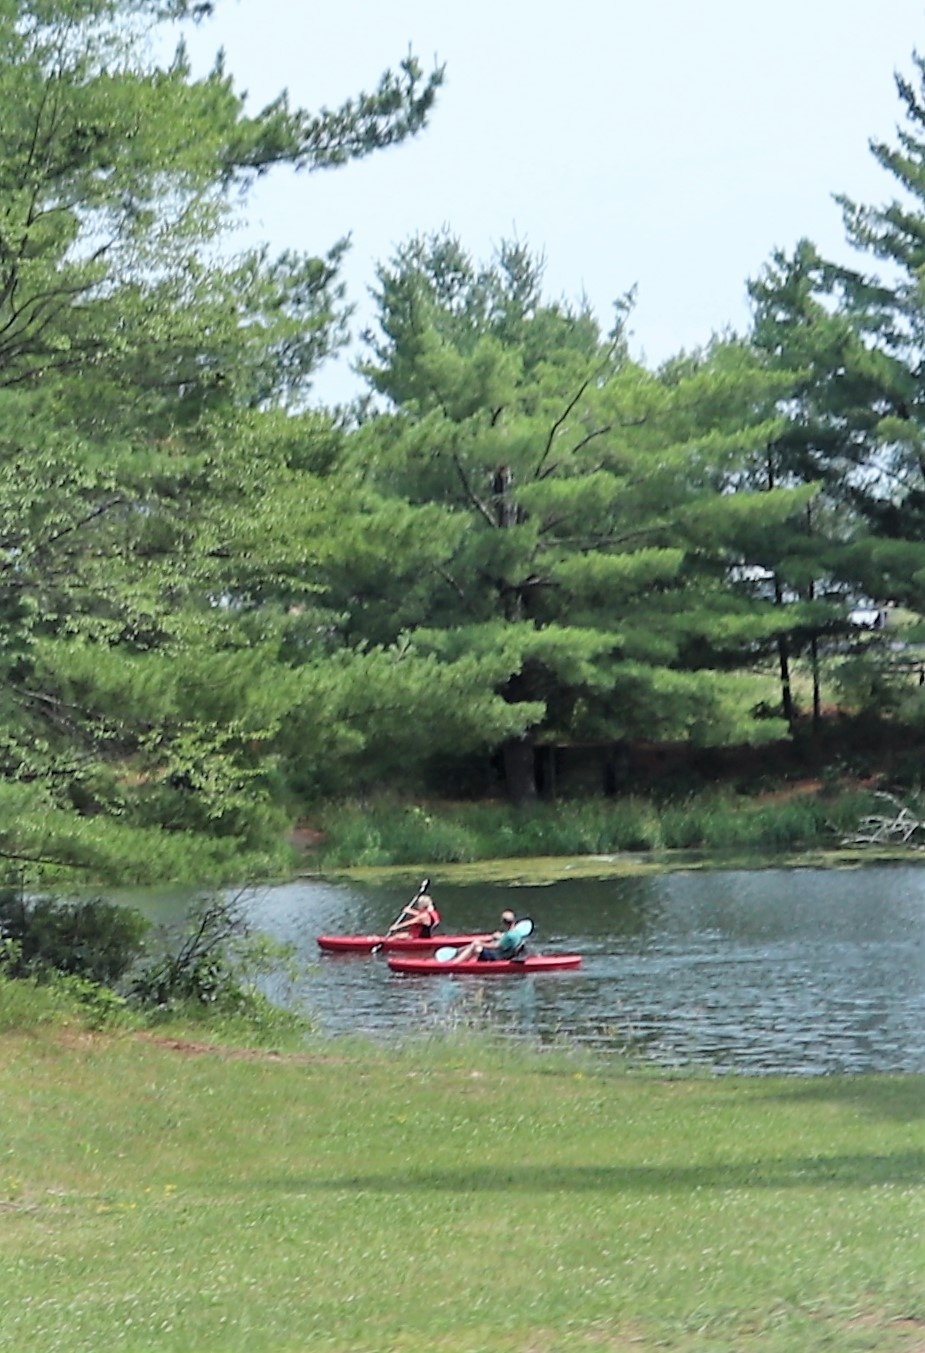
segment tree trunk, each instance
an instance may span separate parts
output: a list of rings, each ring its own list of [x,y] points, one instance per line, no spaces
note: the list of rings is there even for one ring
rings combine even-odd
[[[534,745],[527,737],[509,740],[503,747],[503,763],[506,786],[509,798],[516,803],[534,802],[538,797]]]
[[[811,658],[813,693],[813,728],[818,731],[821,724],[821,684],[818,655],[818,643],[815,635],[811,642]]]
[[[777,642],[779,662],[782,710],[789,729],[792,733],[794,724],[794,709],[791,684],[789,647],[785,635],[781,635]],[[774,580],[775,603],[778,607],[784,605],[783,590],[779,580],[776,576]]]
[[[821,684],[820,679],[817,635],[811,638],[810,649],[813,693],[813,726],[815,732],[819,730],[821,719]],[[808,599],[811,601],[815,599],[815,585],[811,582],[808,589]],[[811,526],[811,520],[808,515],[808,521]]]
[[[544,744],[538,748],[537,786],[540,797],[548,801],[555,801],[557,794],[557,780],[558,762],[557,749],[554,744]]]
[[[782,636],[778,641],[778,649],[782,707],[783,715],[787,722],[789,728],[792,732],[794,723],[794,708],[792,694],[789,661],[789,653],[786,639]]]

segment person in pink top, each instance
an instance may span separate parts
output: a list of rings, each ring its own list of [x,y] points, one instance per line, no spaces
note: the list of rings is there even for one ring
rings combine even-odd
[[[416,938],[431,938],[435,929],[440,923],[440,915],[430,895],[426,892],[419,895],[407,906],[399,919],[390,928],[388,934],[393,935],[399,933]]]

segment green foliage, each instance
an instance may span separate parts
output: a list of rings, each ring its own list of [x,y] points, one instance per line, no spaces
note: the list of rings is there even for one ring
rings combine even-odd
[[[778,433],[749,466],[749,479],[766,493],[781,485],[802,486],[807,495],[803,514],[778,524],[765,538],[764,570],[758,578],[743,578],[742,586],[772,595],[781,620],[773,640],[781,670],[782,701],[789,724],[794,725],[796,708],[790,680],[790,661],[807,654],[813,667],[815,717],[818,723],[822,703],[820,651],[836,643],[842,649],[857,649],[864,642],[851,618],[852,607],[870,597],[883,598],[894,594],[886,569],[876,562],[879,549],[865,504],[886,483],[883,474],[886,462],[878,445],[878,371],[882,366],[864,331],[851,314],[850,288],[842,271],[826,263],[810,243],[803,240],[790,257],[779,251],[750,289],[755,311],[753,340],[772,365],[799,371],[794,394],[782,406],[783,421]]]
[[[846,831],[853,830],[870,803],[870,795],[845,793],[838,796],[795,795],[768,802],[752,796],[718,792],[708,792],[665,803],[639,794],[615,799],[579,799],[519,806],[494,802],[447,806],[407,804],[390,799],[329,805],[320,819],[326,839],[318,860],[322,868],[411,864],[428,868],[434,864],[510,858],[694,850],[709,852],[769,853],[835,844]]]
[[[206,896],[189,912],[182,935],[164,934],[162,952],[148,960],[134,975],[129,986],[130,1000],[163,1020],[209,1011],[208,1020],[248,1029],[267,1037],[306,1026],[302,1017],[274,1006],[260,987],[260,980],[283,972],[293,961],[293,948],[271,942],[267,937],[253,933],[244,916],[241,896],[230,898],[220,895]]]
[[[47,1022],[76,1022],[91,1029],[136,1028],[147,1022],[160,1026],[180,1020],[208,1025],[211,1036],[259,1045],[292,1039],[308,1030],[309,1022],[295,1010],[271,1002],[260,983],[271,976],[275,982],[294,977],[293,949],[251,932],[242,915],[240,898],[208,897],[190,912],[181,935],[162,934],[162,952],[153,952],[150,923],[135,910],[100,899],[79,903],[43,898],[30,900],[8,893],[0,905],[0,1028],[23,1029]]]
[[[923,225],[925,218],[925,63],[914,54],[912,78],[896,77],[903,118],[895,146],[876,141],[870,146],[897,196],[873,207],[840,197],[848,239],[860,263],[849,268],[826,261],[809,241],[801,241],[791,257],[778,253],[750,289],[755,303],[755,341],[773,364],[786,364],[802,373],[794,397],[783,410],[787,423],[754,471],[779,483],[816,483],[820,495],[802,530],[772,542],[778,601],[811,597],[829,608],[828,622],[793,627],[787,641],[791,653],[833,635],[865,660],[848,664],[841,675],[843,696],[852,707],[896,711],[896,676],[907,660],[898,643],[876,645],[870,635],[863,644],[846,617],[853,600],[903,605],[920,615],[925,609],[925,457],[925,413],[921,381]]]
[[[910,686],[908,670],[899,669],[894,655],[885,648],[874,645],[867,650],[848,657],[840,664],[834,674],[834,682],[844,708],[859,714],[874,714],[882,718],[896,712],[912,730],[922,726],[922,701],[916,689]]]
[[[347,445],[348,462],[400,525],[388,572],[351,574],[363,606],[344,608],[343,644],[408,645],[445,663],[494,656],[500,670],[482,672],[485,689],[521,714],[521,728],[494,736],[514,798],[535,794],[529,753],[535,740],[604,740],[637,735],[723,740],[749,724],[750,701],[712,675],[767,643],[780,626],[772,608],[756,596],[745,602],[724,584],[759,561],[761,533],[801,511],[806,497],[786,486],[771,494],[754,494],[734,476],[781,427],[775,407],[794,381],[738,344],[718,344],[653,374],[628,359],[620,314],[614,333],[603,337],[589,312],[541,300],[542,269],[526,250],[505,244],[491,267],[477,267],[449,235],[407,244],[379,274],[380,327],[365,374],[392,407],[365,422]],[[408,541],[407,524],[416,518],[419,528]]]
[[[849,612],[859,596],[898,600],[925,614],[925,415],[919,378],[925,108],[916,86],[898,82],[910,126],[898,151],[874,149],[912,204],[872,210],[844,203],[851,240],[896,266],[889,286],[825,262],[808,241],[775,258],[751,288],[756,318],[750,343],[719,339],[652,372],[628,356],[626,296],[606,334],[586,305],[544,299],[542,266],[524,245],[504,243],[489,265],[475,263],[449,233],[409,241],[378,271],[378,325],[368,337],[369,402],[336,415],[308,408],[313,372],[346,338],[342,239],[315,255],[221,248],[262,173],[335,167],[412,136],[425,124],[443,77],[408,57],[370,92],[314,114],[280,96],[254,115],[219,57],[207,75],[195,77],[182,41],[161,61],[163,25],[208,17],[213,6],[181,0],[15,0],[0,11],[3,218],[0,222],[0,855],[25,862],[42,885],[71,872],[94,881],[172,879],[214,883],[285,870],[288,816],[304,801],[429,785],[443,764],[497,766],[515,800],[536,797],[536,746],[642,737],[711,745],[777,738],[782,730],[766,688],[769,662],[780,671],[780,713],[797,729],[794,661],[808,664],[816,722],[831,669],[839,666],[839,696],[861,713],[921,721],[890,644],[857,633]],[[598,821],[572,824],[581,849],[655,848],[663,838],[734,843],[757,828],[715,812],[665,825],[627,804]],[[345,854],[372,860],[421,848],[434,861],[472,858],[468,829],[400,814],[383,828],[353,821]],[[562,823],[504,824],[541,845]],[[796,821],[762,828],[783,842],[811,829]],[[224,980],[203,968],[193,988]]]
[[[423,127],[443,76],[426,76],[411,53],[370,92],[318,114],[291,106],[285,93],[253,115],[218,57],[207,76],[194,77],[183,42],[163,61],[162,25],[212,11],[184,0],[15,0],[0,11],[0,99],[8,110],[0,137],[0,595],[0,798],[3,802],[0,854],[30,862],[37,877],[66,871],[121,881],[198,876],[197,883],[281,866],[286,821],[279,767],[271,747],[297,698],[278,659],[287,613],[315,597],[311,575],[340,507],[321,482],[336,460],[340,430],[324,415],[301,413],[317,363],[345,339],[345,306],[338,270],[346,244],[337,242],[319,257],[222,250],[255,179],[275,166],[309,170],[339,165],[400,141]]]
[[[295,792],[309,798],[374,788],[394,780],[404,785],[417,781],[427,762],[442,753],[458,755],[477,750],[487,755],[492,745],[523,730],[538,707],[512,708],[492,687],[508,671],[506,650],[441,656],[429,651],[428,636],[417,634],[388,646],[341,650],[306,662],[296,671],[297,693],[290,715],[276,740],[286,780]]]
[[[116,985],[140,956],[149,927],[145,918],[135,910],[99,898],[82,901],[70,901],[48,897],[29,898],[9,890],[0,899],[0,934],[15,947],[8,953],[5,965],[10,976],[40,975],[51,969],[72,976],[85,984],[79,990],[86,990],[90,984]]]
[[[140,1022],[130,1008],[127,998],[106,984],[76,974],[55,972],[44,974],[42,984],[53,987],[64,1001],[71,1002],[78,1013],[81,1023],[91,1030],[136,1029]]]
[[[40,980],[34,977],[12,977],[0,954],[0,1033],[8,1034],[39,1030],[45,1027],[59,1028],[86,1022],[86,1013],[76,997],[72,984],[83,979],[61,977],[57,981],[53,975],[47,974]]]

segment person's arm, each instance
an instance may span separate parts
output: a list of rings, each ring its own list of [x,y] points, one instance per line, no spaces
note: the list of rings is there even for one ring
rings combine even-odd
[[[401,916],[389,927],[387,934],[391,934],[413,923],[419,918],[420,912],[415,910],[412,906],[407,906]]]

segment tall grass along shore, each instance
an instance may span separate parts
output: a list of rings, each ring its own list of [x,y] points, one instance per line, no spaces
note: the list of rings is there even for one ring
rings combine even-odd
[[[877,796],[864,788],[835,792],[792,792],[763,798],[716,790],[677,800],[660,801],[643,797],[584,799],[518,807],[502,802],[416,804],[387,797],[329,805],[320,815],[314,857],[319,868],[402,865],[426,861],[441,864],[530,857],[691,850],[753,854],[837,847],[877,805]]]
[[[925,1349],[925,1081],[918,1077],[751,1079],[672,1076],[601,1064],[565,1050],[543,1053],[470,1041],[415,1042],[389,1049],[326,1041],[289,1054],[235,1051],[134,1031],[93,1033],[59,1011],[45,1021],[9,1020],[10,983],[0,983],[0,1234],[4,1279],[0,1289],[0,1348],[41,1353],[126,1349],[141,1353],[307,1353],[433,1353],[545,1353],[671,1349],[734,1353]]]

